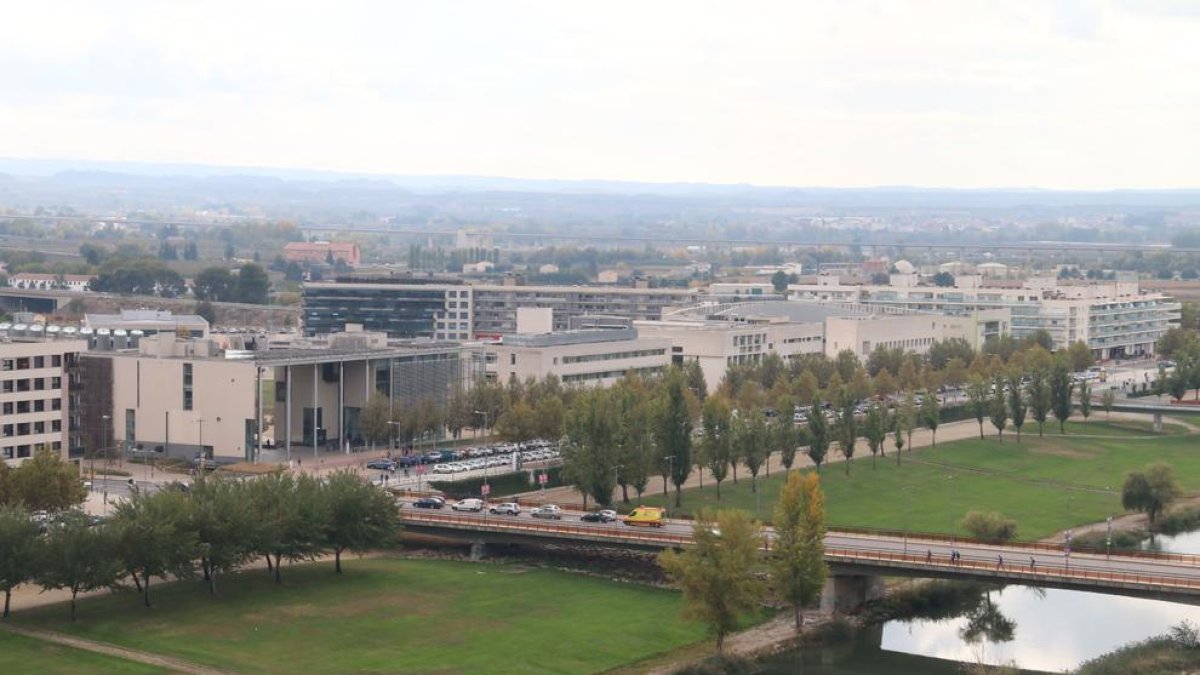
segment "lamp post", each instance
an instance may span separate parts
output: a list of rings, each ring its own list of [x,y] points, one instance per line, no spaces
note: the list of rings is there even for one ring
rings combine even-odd
[[[488,421],[489,423],[489,416],[488,411],[478,410],[473,410],[474,414],[479,415],[483,417],[484,425],[484,430],[485,432],[489,430]]]
[[[1107,533],[1106,536],[1106,559],[1109,559],[1111,555],[1112,537],[1112,523],[1113,519],[1111,515],[1106,518]]]
[[[204,451],[203,436],[203,424],[205,420],[203,418],[199,418],[195,421],[198,425],[199,464],[199,467],[202,471],[205,467],[206,455]]]

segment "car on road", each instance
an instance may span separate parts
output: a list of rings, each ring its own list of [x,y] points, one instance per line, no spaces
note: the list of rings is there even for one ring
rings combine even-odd
[[[557,505],[549,504],[534,508],[530,513],[531,517],[548,519],[561,520],[562,516],[561,510]]]
[[[618,516],[615,510],[607,509],[596,511],[582,515],[581,520],[585,522],[612,523],[616,521]]]
[[[632,526],[641,526],[662,527],[665,523],[665,512],[663,508],[655,507],[639,506],[632,511],[629,515],[624,518],[624,524]]]
[[[367,462],[366,467],[368,469],[376,470],[393,471],[395,470],[395,464],[389,459],[375,459]]]
[[[467,498],[459,501],[452,505],[452,510],[457,511],[466,511],[479,512],[483,510],[484,504],[482,500],[475,498]]]
[[[423,497],[412,504],[415,508],[438,509],[442,509],[446,503],[441,497],[434,497]]]
[[[509,502],[493,505],[488,509],[489,513],[496,515],[510,515],[515,516],[519,515],[521,510],[519,505],[516,503]]]
[[[432,468],[433,473],[443,474],[444,473],[453,473],[454,469],[451,465],[447,464],[437,464]]]

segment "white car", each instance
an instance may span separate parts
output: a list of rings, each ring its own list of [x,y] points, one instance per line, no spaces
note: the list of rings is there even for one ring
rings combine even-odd
[[[549,504],[534,509],[530,512],[531,517],[561,520],[562,516],[561,510],[557,505]]]
[[[484,505],[482,500],[475,498],[466,498],[468,499],[463,499],[452,505],[452,510],[457,511],[466,511],[479,512],[483,510]]]
[[[496,515],[510,515],[515,516],[519,515],[521,510],[519,505],[517,503],[510,502],[493,505],[489,509],[489,513]]]
[[[435,464],[432,470],[434,474],[435,473],[442,474],[455,472],[451,465],[447,464]]]

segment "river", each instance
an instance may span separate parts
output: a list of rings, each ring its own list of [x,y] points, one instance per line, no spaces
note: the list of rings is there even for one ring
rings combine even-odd
[[[1166,602],[1084,592],[1011,586],[990,593],[977,607],[962,616],[941,620],[893,620],[867,631],[852,642],[821,648],[810,648],[784,654],[768,662],[766,674],[803,673],[810,675],[879,675],[899,673],[959,674],[961,663],[1015,664],[1026,672],[1061,672],[1074,669],[1085,661],[1125,645],[1163,633],[1185,619],[1200,625],[1200,607]],[[1159,550],[1184,553],[1200,553],[1200,531],[1169,537],[1156,537]],[[975,642],[964,638],[964,632],[979,635]]]

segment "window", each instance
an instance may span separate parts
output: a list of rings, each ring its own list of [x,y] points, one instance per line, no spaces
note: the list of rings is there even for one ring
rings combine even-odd
[[[16,370],[24,370],[30,368],[30,359],[27,357],[16,358]]]
[[[32,429],[34,434],[45,434],[45,422],[39,421],[33,423]]]
[[[10,380],[4,380],[0,385],[0,392],[7,393],[12,393],[14,390],[14,381]]]
[[[183,410],[193,410],[193,364],[189,363],[183,363]]]
[[[14,410],[14,404],[11,402],[4,402],[2,409],[3,414],[8,415],[13,414]]]
[[[34,356],[33,359],[33,368],[45,368],[45,358],[42,356]]]
[[[62,355],[51,355],[51,366],[56,368],[62,366]]]
[[[0,451],[0,458],[7,459],[14,459],[14,446],[4,446]]]
[[[33,390],[44,390],[46,386],[45,378],[33,378]]]
[[[14,424],[5,424],[2,428],[2,433],[3,437],[12,437],[14,434]]]
[[[3,359],[0,363],[0,370],[5,371],[10,371],[15,370],[15,359]]]
[[[62,408],[62,403],[61,399],[51,399],[51,411],[60,411]]]
[[[61,377],[51,377],[50,380],[50,388],[54,390],[61,389]]]
[[[40,399],[33,401],[33,412],[45,412],[45,400]]]
[[[16,436],[23,436],[30,434],[30,423],[18,423],[16,426]]]
[[[62,432],[62,420],[51,420],[51,432]]]
[[[516,354],[514,354],[516,353],[510,354],[510,365],[515,367],[516,363]]]
[[[17,401],[16,404],[16,411],[18,414],[22,414],[30,412],[30,401]]]

